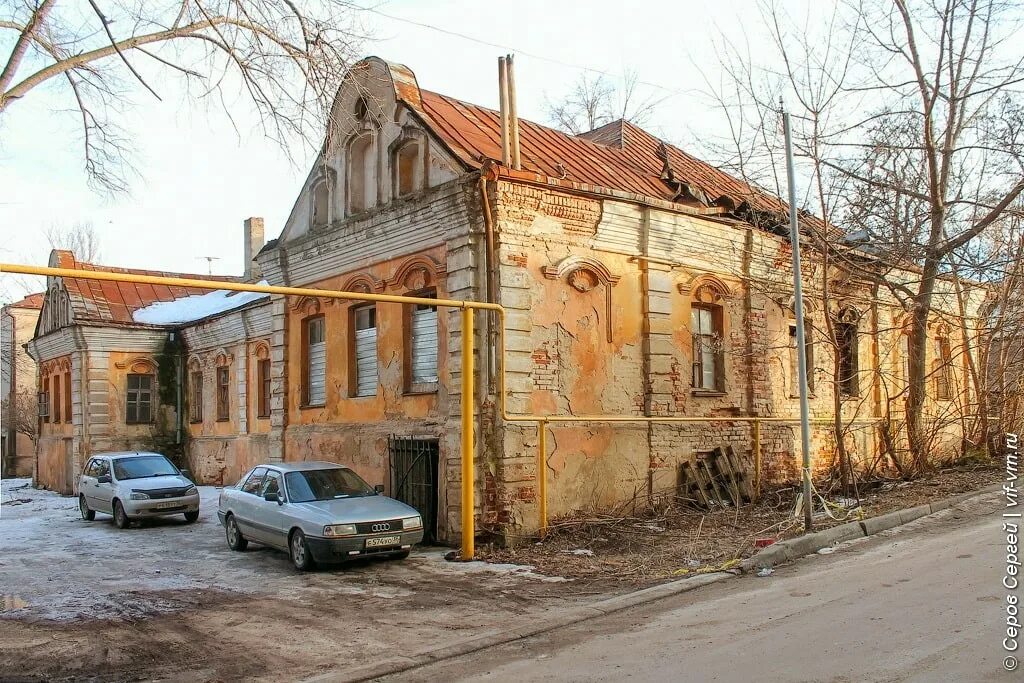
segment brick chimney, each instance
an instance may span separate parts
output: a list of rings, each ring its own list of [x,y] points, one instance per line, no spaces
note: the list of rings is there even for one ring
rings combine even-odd
[[[244,265],[244,280],[251,282],[257,281],[263,277],[259,267],[255,260],[256,256],[265,244],[264,221],[263,217],[251,217],[244,220],[244,253],[243,257]]]

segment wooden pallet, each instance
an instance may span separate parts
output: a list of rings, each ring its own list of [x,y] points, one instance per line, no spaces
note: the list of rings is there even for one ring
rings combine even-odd
[[[710,453],[681,464],[679,497],[707,509],[714,507],[741,506],[751,500],[753,493],[750,479],[743,462],[732,446],[717,447]]]

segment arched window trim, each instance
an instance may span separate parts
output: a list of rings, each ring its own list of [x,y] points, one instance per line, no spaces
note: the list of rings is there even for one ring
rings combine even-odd
[[[388,157],[391,170],[391,190],[393,199],[409,196],[427,187],[429,176],[429,148],[428,139],[424,131],[406,125],[403,129],[401,136],[392,143],[388,151]],[[416,157],[412,165],[415,175],[410,189],[403,193],[401,189],[401,167],[400,156],[411,147],[416,147]]]
[[[328,227],[333,221],[333,199],[335,195],[336,181],[336,171],[332,168],[325,166],[310,186],[310,224],[314,229]],[[319,194],[322,190],[323,194],[323,216],[318,212]]]
[[[354,133],[346,145],[345,162],[346,187],[345,196],[346,215],[350,216],[370,210],[375,207],[379,199],[377,146],[377,131],[367,126]],[[353,161],[353,148],[365,141],[366,145],[361,170],[363,183],[362,188],[363,196],[358,204],[353,202],[354,196],[353,190],[355,165]],[[372,184],[372,200],[367,200],[368,190],[368,184]],[[370,160],[371,171],[367,172],[367,165],[366,159]]]

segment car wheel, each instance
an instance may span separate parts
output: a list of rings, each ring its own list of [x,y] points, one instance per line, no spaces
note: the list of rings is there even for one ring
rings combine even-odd
[[[131,521],[125,512],[122,503],[118,500],[114,500],[113,512],[114,522],[118,528],[122,529],[129,528]]]
[[[243,551],[247,548],[248,542],[242,535],[238,527],[233,515],[228,515],[225,522],[225,529],[226,537],[229,548],[235,551]]]
[[[314,564],[309,548],[302,530],[296,529],[292,533],[289,545],[291,559],[295,567],[300,570],[305,571],[312,569]]]
[[[79,508],[82,519],[86,521],[93,521],[95,518],[95,511],[90,509],[84,495],[80,494],[79,499]]]
[[[408,558],[410,554],[410,550],[404,550],[406,551],[397,552],[390,555],[390,558],[396,560],[402,560]]]
[[[195,511],[189,511],[184,513],[184,516],[187,523],[193,523],[198,520],[199,516],[199,511],[197,510]]]

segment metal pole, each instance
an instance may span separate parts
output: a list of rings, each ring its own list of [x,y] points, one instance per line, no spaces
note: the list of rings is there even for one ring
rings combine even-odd
[[[464,561],[472,560],[475,554],[474,541],[475,530],[474,523],[474,436],[473,432],[474,392],[474,345],[473,312],[472,308],[462,308],[462,346],[461,443],[462,486],[461,505],[462,537],[460,559]]]
[[[546,457],[547,443],[546,431],[547,425],[543,420],[538,422],[538,432],[539,436],[537,466],[537,479],[538,485],[537,494],[538,500],[539,534],[543,538],[546,532],[548,522],[547,507]]]
[[[803,512],[805,533],[811,531],[813,526],[812,515],[810,456],[810,435],[804,317],[802,294],[802,284],[798,219],[796,203],[796,193],[790,117],[789,112],[783,112],[790,221],[790,235],[792,246],[792,254],[796,325],[796,337],[798,364],[803,485]]]

